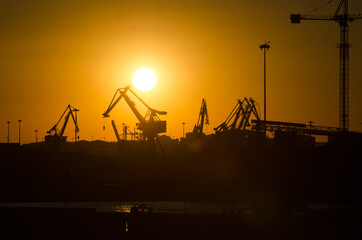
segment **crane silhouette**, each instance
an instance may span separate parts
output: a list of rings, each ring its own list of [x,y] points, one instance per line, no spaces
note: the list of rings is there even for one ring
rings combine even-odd
[[[300,23],[301,20],[323,20],[334,21],[338,23],[340,27],[340,42],[338,46],[340,52],[339,59],[339,127],[343,132],[347,132],[349,128],[349,48],[351,47],[349,43],[349,23],[357,19],[362,19],[362,14],[358,14],[350,15],[348,12],[348,0],[341,0],[334,14],[329,16],[306,15],[296,14],[291,14],[290,18],[292,23]]]

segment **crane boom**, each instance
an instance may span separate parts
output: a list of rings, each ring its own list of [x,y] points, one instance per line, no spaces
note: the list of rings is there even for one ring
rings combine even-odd
[[[123,96],[125,100],[131,109],[134,114],[140,122],[141,124],[145,124],[147,122],[145,118],[141,115],[135,106],[135,103],[129,98],[127,94],[124,93]]]
[[[122,142],[121,141],[117,128],[115,123],[114,120],[111,120],[111,123],[115,134],[118,142]]]
[[[290,19],[292,24],[293,23],[300,23],[301,20],[318,20],[333,21],[337,21],[341,20],[342,16],[340,15],[335,16],[325,15],[307,15],[295,14],[291,14]],[[344,19],[347,20],[349,22],[351,22],[357,19],[362,19],[362,14],[350,14]]]
[[[104,117],[109,117],[109,114],[117,104],[122,98],[125,93],[129,90],[130,86],[128,86],[122,89],[117,89],[116,92],[113,97],[110,104],[109,105],[107,109],[103,114]],[[119,95],[117,98],[117,94],[119,93]],[[122,90],[124,91],[121,91]]]
[[[250,122],[251,113],[252,115],[253,113],[257,120],[260,120],[259,115],[258,113],[255,105],[256,103],[253,99],[249,98],[244,98],[243,101],[242,101],[238,99],[238,102],[229,115],[226,120],[217,127],[215,128],[214,129],[216,133],[223,132],[231,130],[240,130],[244,131],[246,127],[250,125],[249,120]]]
[[[76,112],[80,110],[73,108],[75,109],[69,109],[68,113],[65,118],[65,121],[62,127],[60,132],[60,136],[63,136],[65,129],[67,125],[68,121],[70,117],[71,116],[75,125],[75,132],[79,132],[79,130],[77,122],[76,115],[73,114],[73,111]]]
[[[339,24],[340,28],[340,42],[338,46],[340,52],[339,61],[339,127],[343,132],[347,132],[349,128],[349,48],[351,47],[349,43],[349,23],[357,19],[362,19],[362,14],[349,15],[348,10],[348,0],[341,0],[333,16],[316,16],[296,14],[291,14],[290,19],[292,23],[300,23],[301,20],[330,20],[335,21]],[[341,13],[342,6],[344,11]]]

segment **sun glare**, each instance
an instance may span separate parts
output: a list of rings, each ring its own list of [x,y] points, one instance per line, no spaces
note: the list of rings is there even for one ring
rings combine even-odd
[[[155,73],[150,69],[146,68],[143,68],[136,71],[133,76],[133,83],[136,88],[142,91],[148,91],[152,89],[156,86],[157,81],[157,77]]]

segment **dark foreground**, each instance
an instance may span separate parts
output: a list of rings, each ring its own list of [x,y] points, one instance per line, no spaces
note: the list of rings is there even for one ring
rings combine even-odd
[[[361,239],[362,235],[361,229],[362,221],[359,216],[349,215],[341,215],[329,213],[319,214],[312,216],[289,216],[284,218],[261,220],[252,215],[193,214],[173,213],[148,213],[138,214],[107,212],[98,212],[93,209],[40,208],[3,208],[1,210],[1,228],[0,239],[131,239],[309,239]]]
[[[0,207],[1,224],[0,239],[179,239],[358,239],[362,239],[362,211],[356,211],[350,206],[362,206],[362,197],[361,186],[362,182],[360,153],[362,138],[355,140],[333,142],[325,146],[304,148],[295,144],[289,138],[260,143],[253,139],[240,142],[222,140],[224,144],[206,148],[202,152],[195,154],[174,150],[173,156],[161,157],[124,151],[113,155],[83,151],[75,152],[59,152],[47,151],[30,146],[21,146],[3,145],[2,154],[0,161],[0,202],[39,202],[146,201],[237,201],[248,202],[253,208],[253,214],[240,214],[236,215],[214,214],[155,213],[138,215],[112,212],[98,212],[92,209]],[[308,202],[339,204],[346,207],[346,211],[323,211],[295,213],[296,209],[306,206]],[[106,148],[109,144],[104,143],[98,149]],[[93,143],[91,149],[97,149]]]

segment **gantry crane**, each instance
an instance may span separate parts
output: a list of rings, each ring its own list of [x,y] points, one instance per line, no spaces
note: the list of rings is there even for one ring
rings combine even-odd
[[[199,134],[203,134],[203,129],[205,124],[207,125],[209,124],[209,120],[207,108],[206,101],[205,99],[202,99],[202,102],[198,119],[197,124],[194,126],[193,133]]]
[[[48,135],[45,136],[45,141],[46,143],[50,143],[54,146],[52,147],[57,147],[61,142],[65,142],[67,138],[66,136],[63,136],[66,127],[70,117],[72,117],[75,127],[75,143],[77,140],[76,134],[79,132],[77,113],[79,110],[75,108],[70,105],[68,105],[58,121],[47,133]],[[63,118],[64,116],[64,121],[62,126],[60,130],[58,129],[58,125]]]
[[[256,104],[258,104],[251,98],[244,98],[243,101],[242,101],[238,99],[238,102],[229,115],[226,120],[217,127],[215,128],[214,129],[216,133],[225,132],[233,130],[239,130],[243,131],[247,128],[245,127],[251,126],[250,123],[250,119],[252,112],[258,121],[259,120],[260,120],[258,112],[256,108]]]
[[[290,18],[292,23],[300,23],[301,20],[329,20],[334,21],[338,23],[340,27],[340,42],[338,46],[340,50],[339,63],[339,127],[343,132],[347,132],[349,128],[349,48],[351,47],[349,43],[349,23],[357,19],[361,19],[362,15],[360,14],[350,15],[348,12],[348,0],[341,0],[333,16],[316,16],[296,14],[291,14]],[[343,12],[340,11],[343,7]]]
[[[156,151],[156,139],[158,142],[158,134],[166,132],[166,121],[161,121],[158,115],[165,115],[168,113],[164,111],[159,111],[149,107],[143,100],[130,89],[131,86],[125,86],[127,87],[117,89],[115,94],[111,101],[111,102],[107,109],[103,114],[104,118],[109,117],[109,114],[121,99],[124,98],[126,102],[138,120],[137,128],[142,131],[142,135],[143,135],[147,142],[147,151],[155,153]],[[135,103],[131,100],[127,94],[127,92],[131,92],[140,102],[146,106],[147,110],[145,117],[142,116],[135,106]],[[162,152],[163,150],[161,145]]]

